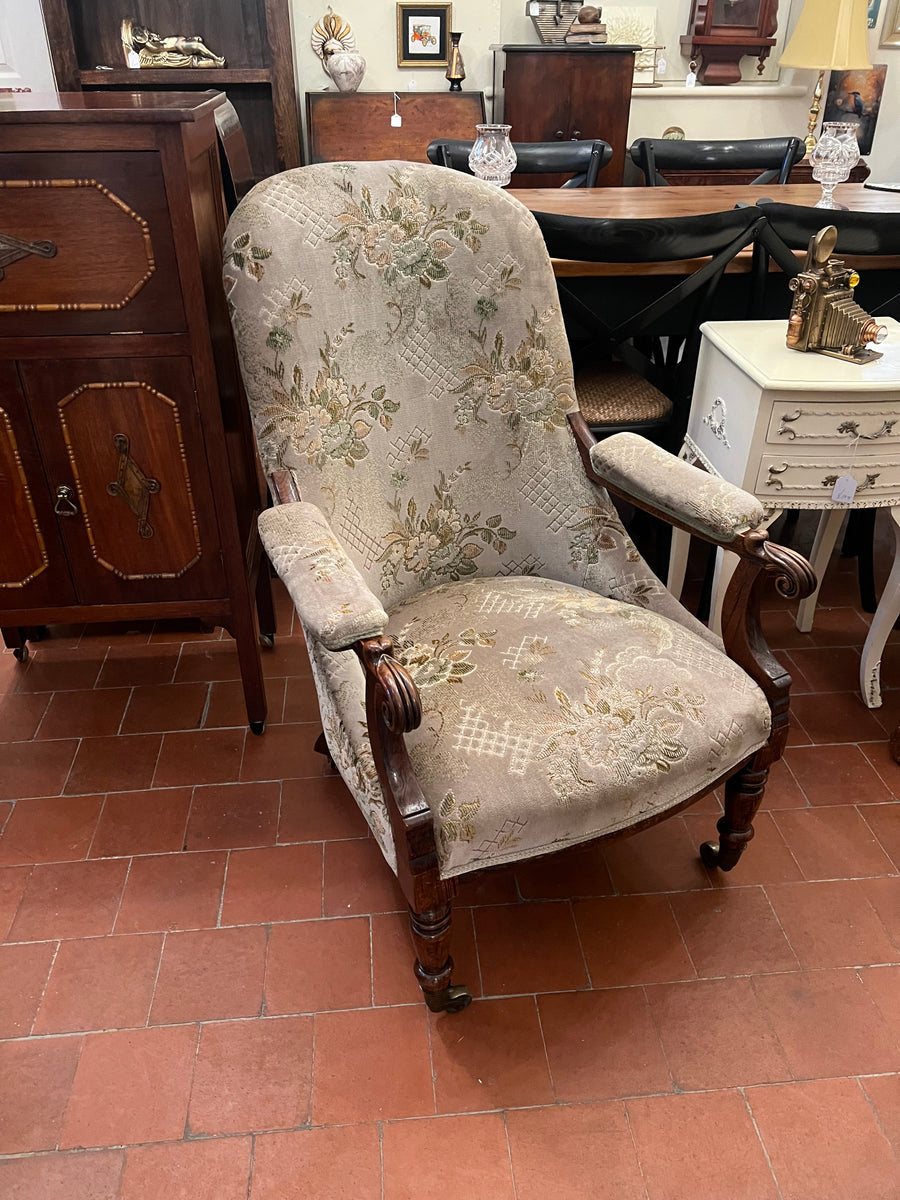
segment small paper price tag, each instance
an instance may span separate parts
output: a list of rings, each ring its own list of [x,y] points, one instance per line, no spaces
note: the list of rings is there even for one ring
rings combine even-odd
[[[697,81],[697,76],[695,72],[691,71],[686,75],[685,82],[685,88],[695,88]]]
[[[667,68],[667,60],[662,56],[657,59],[657,75],[665,75]]]
[[[401,115],[397,113],[393,113],[390,118],[390,123],[392,127],[402,127],[402,119]]]
[[[845,474],[838,477],[835,483],[832,494],[832,499],[837,503],[850,503],[854,500],[857,488],[857,483],[853,476],[848,474]]]
[[[540,5],[537,0],[532,0],[529,6],[529,15],[534,16],[540,16]]]

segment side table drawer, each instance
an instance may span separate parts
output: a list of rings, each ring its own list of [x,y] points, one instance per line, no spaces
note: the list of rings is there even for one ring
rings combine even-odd
[[[766,437],[766,443],[784,445],[802,443],[825,446],[850,445],[859,436],[861,445],[876,441],[900,444],[900,394],[896,398],[881,400],[847,400],[844,404],[774,401]]]
[[[822,508],[828,506],[836,480],[842,474],[851,474],[857,482],[857,501],[860,506],[874,505],[896,497],[900,503],[900,450],[895,456],[885,455],[858,457],[850,464],[853,451],[848,448],[847,461],[841,464],[834,455],[818,459],[814,456],[801,458],[796,455],[762,455],[754,491],[762,500],[776,506]]]

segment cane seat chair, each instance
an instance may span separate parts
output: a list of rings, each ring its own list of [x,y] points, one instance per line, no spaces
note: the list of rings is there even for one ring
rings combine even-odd
[[[536,212],[536,218],[552,258],[610,264],[695,263],[694,269],[682,274],[625,274],[612,276],[562,275],[557,279],[559,297],[572,344],[575,361],[575,384],[581,411],[593,433],[600,438],[621,431],[636,431],[677,452],[686,428],[700,343],[700,326],[712,313],[720,282],[730,261],[753,241],[763,219],[758,209],[749,206],[707,215],[649,219],[593,218]]]
[[[551,266],[535,221],[523,206],[496,187],[425,164],[373,162],[313,165],[266,179],[241,202],[226,231],[226,291],[261,458],[278,502],[259,518],[264,545],[294,601],[309,647],[327,749],[409,900],[418,980],[430,1009],[457,1011],[472,997],[451,981],[450,906],[461,876],[654,823],[728,780],[719,840],[702,850],[706,863],[730,870],[749,839],[769,764],[779,757],[787,732],[788,676],[762,649],[757,607],[765,576],[773,573],[783,594],[805,594],[814,582],[802,558],[768,543],[757,499],[628,433],[595,445],[578,411]],[[618,520],[600,480],[743,557],[729,595],[725,646],[690,616],[647,569]]]
[[[517,157],[516,174],[569,174],[573,176],[561,185],[565,188],[595,187],[599,171],[611,160],[613,148],[603,140],[570,140],[532,143],[512,143]],[[426,149],[427,157],[432,163],[470,174],[468,158],[474,142],[455,139],[436,139]]]
[[[643,174],[645,186],[672,186],[661,172],[686,173],[700,172],[714,176],[718,172],[737,172],[760,171],[751,184],[786,184],[789,180],[793,166],[803,158],[806,149],[803,141],[796,137],[729,140],[686,140],[642,138],[635,141],[629,149],[630,158]]]

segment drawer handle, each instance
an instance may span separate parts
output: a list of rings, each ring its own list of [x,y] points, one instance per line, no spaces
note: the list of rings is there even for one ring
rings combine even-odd
[[[773,487],[780,490],[783,486],[782,481],[776,477],[787,471],[789,464],[785,462],[779,467],[773,466],[769,466],[768,471],[768,477],[765,482],[766,486]]]
[[[29,242],[10,235],[0,233],[0,280],[4,279],[4,269],[11,264],[30,255],[34,255],[44,258],[53,258],[57,252],[57,246],[50,240]]]
[[[896,418],[891,420],[884,420],[881,428],[874,433],[870,434],[860,433],[858,422],[854,420],[847,420],[840,425],[836,431],[840,434],[847,434],[852,437],[864,440],[876,440],[891,433],[896,422]]]
[[[582,134],[580,130],[575,130],[572,135],[571,140],[581,140]]]
[[[78,506],[75,500],[75,494],[73,490],[66,485],[60,485],[56,490],[56,498],[54,506],[54,513],[59,516],[66,517],[72,517],[77,515],[79,511]]]
[[[856,493],[866,490],[875,486],[876,482],[880,475],[880,471],[875,473],[867,473],[864,481],[856,486]],[[822,481],[822,486],[827,487],[834,487],[838,479],[838,475],[828,475]]]
[[[564,130],[560,129],[555,132],[554,137],[558,140],[565,140],[565,135]]]

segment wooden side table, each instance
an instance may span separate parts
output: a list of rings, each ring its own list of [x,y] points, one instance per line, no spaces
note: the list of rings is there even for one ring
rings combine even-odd
[[[709,322],[705,324],[689,423],[681,456],[757,495],[765,507],[768,525],[785,509],[810,509],[822,512],[810,560],[821,583],[847,508],[890,507],[896,541],[894,564],[861,655],[860,688],[867,706],[880,707],[880,661],[885,641],[900,613],[900,323],[884,317],[889,333],[880,358],[862,367],[820,354],[791,351],[785,345],[786,321]],[[683,583],[689,536],[674,530],[668,584],[677,596]],[[720,627],[722,598],[738,559],[720,551],[714,587],[713,628]],[[858,485],[853,503],[836,503],[831,495],[838,476],[851,474]],[[818,590],[798,608],[797,628],[804,633],[812,629]]]

